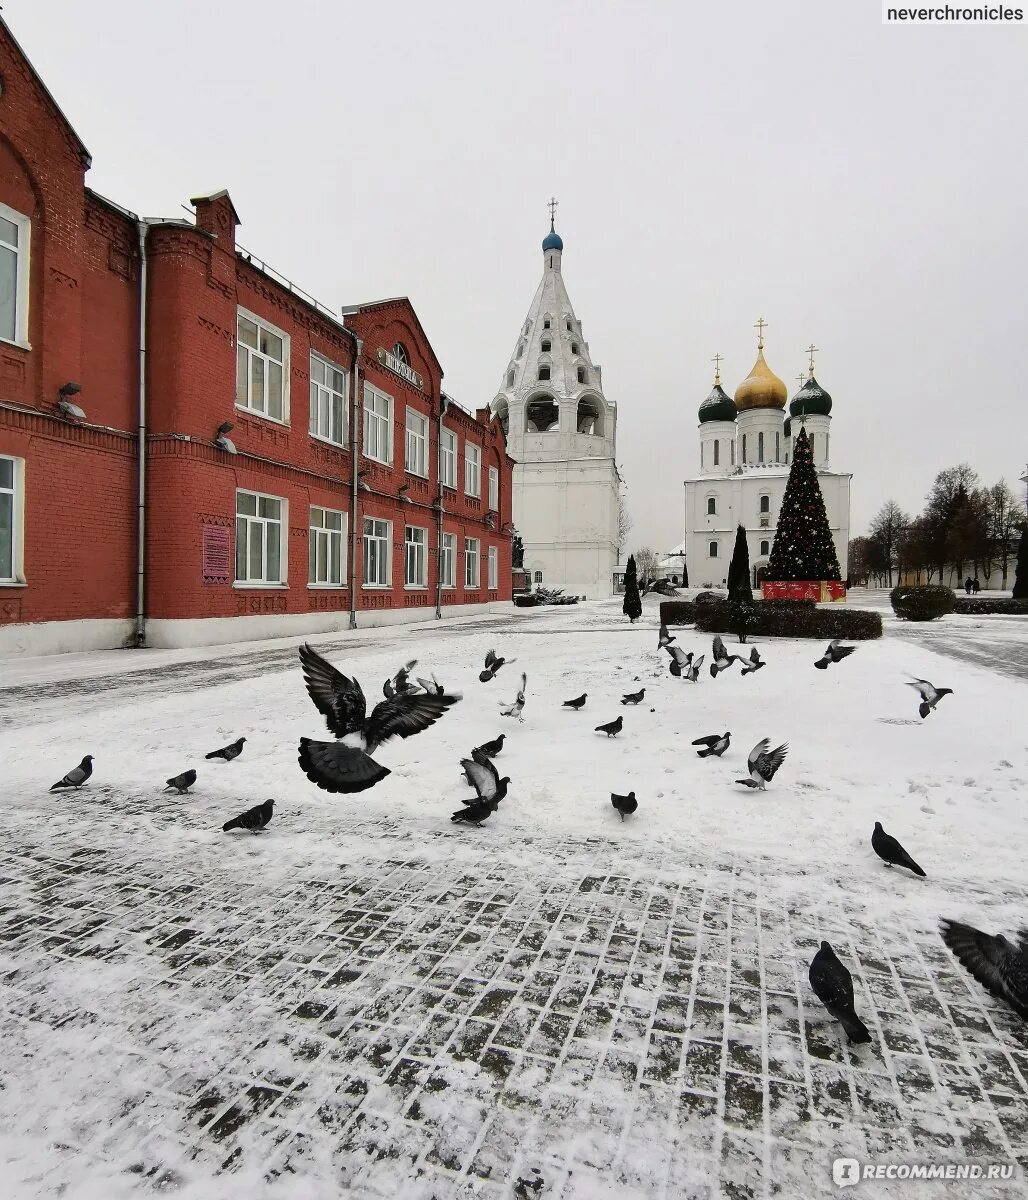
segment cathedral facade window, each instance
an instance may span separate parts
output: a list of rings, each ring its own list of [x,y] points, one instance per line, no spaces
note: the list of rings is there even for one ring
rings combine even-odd
[[[768,540],[762,540],[760,543],[760,556],[768,556],[770,552],[770,544]]]
[[[758,463],[763,464],[764,462],[764,432],[758,432]]]
[[[720,465],[720,456],[719,447],[720,443],[718,439],[715,439],[713,443],[713,465],[716,466]]]
[[[539,381],[549,381],[551,376],[550,364],[540,364],[537,377]]]
[[[718,558],[718,540],[712,540],[708,542],[708,557],[713,558]]]
[[[743,464],[747,463],[747,436],[744,432],[742,435],[741,458]]]
[[[541,343],[541,351],[546,353],[550,352],[551,348],[551,342],[549,338],[544,338]]]
[[[511,389],[514,385],[515,375],[515,371],[513,368],[508,372],[507,379],[507,387]]]
[[[707,496],[707,515],[710,516],[717,515],[717,501],[715,496]]]
[[[535,433],[556,431],[559,427],[559,409],[551,396],[538,396],[530,400],[526,408],[526,432]]]
[[[770,496],[767,494],[762,494],[759,499],[759,510],[761,514],[770,514]]]

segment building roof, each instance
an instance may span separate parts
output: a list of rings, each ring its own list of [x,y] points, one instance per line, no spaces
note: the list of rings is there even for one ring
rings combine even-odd
[[[735,404],[739,412],[752,409],[767,408],[784,409],[787,401],[787,391],[785,383],[772,372],[764,357],[762,343],[758,343],[758,356],[748,376],[739,385],[735,393]]]
[[[737,413],[736,405],[732,398],[725,393],[719,382],[716,382],[711,392],[701,405],[698,411],[698,418],[701,423],[716,421],[735,421]]]
[[[832,409],[832,396],[822,388],[811,373],[807,381],[799,390],[793,398],[789,406],[789,410],[792,417],[800,417],[804,415],[817,415],[830,416]]]
[[[555,231],[551,224],[551,230],[544,239],[542,243],[542,249],[544,252],[552,250],[562,251],[563,247],[563,243],[561,238]]]

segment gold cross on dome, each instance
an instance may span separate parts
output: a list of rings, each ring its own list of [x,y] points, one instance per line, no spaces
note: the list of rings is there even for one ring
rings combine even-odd
[[[804,372],[800,372],[796,377],[801,386],[807,381],[807,376]]]
[[[555,219],[555,211],[559,204],[559,202],[552,196],[547,205],[549,209],[551,221],[551,231],[553,231]]]
[[[806,348],[809,358],[809,373],[810,377],[813,377],[814,371],[814,355],[819,349],[812,343]]]
[[[763,349],[763,332],[768,324],[763,317],[759,317],[754,327],[758,329],[758,349]]]
[[[719,353],[715,353],[711,360],[715,365],[715,378],[714,382],[716,386],[720,385],[720,363],[723,357]]]

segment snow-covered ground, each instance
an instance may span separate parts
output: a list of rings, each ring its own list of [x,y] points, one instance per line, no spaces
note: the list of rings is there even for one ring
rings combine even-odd
[[[314,638],[313,643],[377,698],[383,680],[411,656],[465,698],[430,731],[377,752],[393,773],[369,793],[333,798],[305,780],[295,760],[299,736],[329,736],[305,693],[292,640],[194,651],[122,652],[15,662],[0,675],[0,747],[4,786],[0,907],[0,1152],[7,1196],[145,1196],[157,1185],[187,1197],[378,1195],[394,1197],[753,1197],[833,1195],[832,1158],[1028,1162],[1028,1030],[960,971],[937,936],[940,914],[1008,932],[1028,923],[1026,681],[1003,667],[1028,648],[1028,622],[958,617],[918,628],[887,620],[888,635],[823,673],[811,667],[823,646],[758,640],[767,668],[690,685],[672,678],[656,645],[656,604],[631,628],[614,602]],[[806,984],[807,963],[826,936],[850,968],[874,1043],[851,1051]],[[480,830],[448,821],[465,793],[458,758],[503,730],[510,736],[496,766],[513,778],[509,798]],[[736,786],[749,748],[763,736],[791,747],[766,794]],[[886,869],[869,848],[875,819],[903,842],[929,878]],[[266,835],[222,834],[225,818],[273,795],[277,812]],[[96,756],[93,780],[78,793],[50,795],[46,788],[87,752]],[[924,722],[907,674],[955,689]],[[691,739],[731,729],[733,746],[723,759],[697,760]],[[939,1183],[862,1184],[858,1195],[939,1195]],[[524,725],[500,717],[499,701],[513,698],[522,668],[529,674]],[[200,772],[193,795],[162,794],[163,779],[192,765]],[[487,685],[476,678],[488,648],[519,659]],[[245,733],[242,758],[212,765],[202,754]],[[640,811],[622,825],[608,797],[635,789]],[[1023,1195],[1023,1183],[964,1185],[979,1196]],[[593,728],[621,713],[625,732],[610,741]],[[680,644],[710,655],[709,639],[680,629]],[[625,709],[620,696],[646,686],[645,702]],[[559,706],[585,690],[590,699],[579,713]]]

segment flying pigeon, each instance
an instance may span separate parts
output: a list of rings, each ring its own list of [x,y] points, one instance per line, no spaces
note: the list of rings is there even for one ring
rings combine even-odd
[[[693,657],[693,652],[686,652],[677,646],[664,646],[670,657],[669,669],[672,676],[681,677],[683,668],[687,668],[691,662]]]
[[[720,757],[729,748],[731,732],[726,732],[722,735],[709,735],[696,739],[691,743],[695,746],[701,746],[705,748],[698,751],[698,757],[704,758],[712,755]]]
[[[388,700],[413,690],[409,681],[409,673],[416,666],[417,660],[410,660],[390,679],[383,684],[383,696]]]
[[[716,634],[713,640],[712,661],[710,665],[710,673],[712,678],[716,678],[719,672],[726,670],[736,661],[744,661],[737,655],[729,655],[720,636]]]
[[[247,810],[224,824],[222,831],[226,832],[236,829],[245,829],[255,833],[263,831],[270,821],[273,813],[274,800],[270,799],[261,804],[257,805]]]
[[[837,663],[855,651],[856,647],[841,644],[839,640],[832,640],[822,658],[816,661],[813,666],[824,671],[830,664]]]
[[[522,711],[525,705],[525,693],[527,686],[527,675],[523,673],[521,679],[521,687],[513,703],[509,704],[501,704],[501,715],[516,717],[519,721],[523,723]]]
[[[50,787],[51,792],[64,788],[71,787],[78,789],[89,779],[92,773],[93,755],[85,755],[77,767],[71,770],[60,780]]]
[[[611,804],[617,810],[620,815],[622,823],[626,815],[630,815],[636,812],[638,805],[635,792],[631,791],[628,795],[611,794]]]
[[[658,649],[664,648],[676,640],[675,636],[670,635],[665,623],[661,623],[660,626],[658,642]]]
[[[876,854],[889,866],[897,865],[910,869],[916,876],[925,877],[926,873],[910,856],[898,841],[893,837],[885,832],[881,823],[876,821],[872,835],[871,843]]]
[[[701,655],[693,660],[686,670],[685,675],[685,680],[693,683],[698,682],[699,674],[704,661],[705,656]]]
[[[489,650],[485,657],[485,665],[484,670],[480,673],[479,678],[481,682],[487,682],[494,678],[502,666],[508,663],[512,663],[516,661],[515,659],[508,659],[497,656],[494,650]]]
[[[1006,1003],[1023,1019],[1028,1021],[1028,926],[1017,932],[1017,946],[1003,935],[989,935],[971,926],[943,918],[940,928],[942,938],[964,968],[992,994]]]
[[[829,942],[822,939],[819,951],[811,962],[808,975],[811,987],[831,1015],[839,1021],[846,1032],[850,1043],[866,1043],[871,1041],[871,1036],[866,1027],[855,1013],[852,977],[849,971],[837,956]]]
[[[391,772],[371,758],[375,750],[392,736],[407,738],[428,728],[452,705],[462,698],[457,694],[427,694],[408,690],[378,703],[368,716],[365,695],[358,681],[344,676],[308,645],[302,645],[299,652],[308,693],[338,741],[326,742],[300,738],[298,761],[309,779],[325,791],[350,793],[367,790]]]
[[[227,746],[206,754],[204,758],[209,760],[219,758],[227,762],[236,758],[242,753],[243,745],[247,739],[241,736],[237,741]]]
[[[645,695],[645,688],[638,690],[639,692],[623,695],[621,702],[623,706],[630,704],[637,705],[642,701]]]
[[[623,718],[620,714],[615,720],[599,726],[595,727],[595,731],[599,732],[603,732],[609,737],[613,737],[622,731],[623,723]]]
[[[497,738],[482,744],[474,749],[490,758],[494,757],[502,751],[506,734],[501,734]]]
[[[189,769],[184,772],[167,780],[167,785],[165,791],[175,789],[180,795],[188,792],[189,788],[196,782],[197,777],[197,773],[195,769]]]
[[[767,664],[762,660],[756,647],[752,647],[751,650],[748,665],[743,665],[741,669],[741,675],[745,676],[750,673],[753,673],[764,667]],[[745,661],[740,658],[740,661]]]
[[[433,673],[431,680],[427,680],[420,677],[417,678],[417,682],[426,693],[440,695],[444,694],[444,687],[438,683]]]
[[[584,693],[580,696],[571,700],[563,702],[563,707],[577,710],[582,708],[585,704],[587,699],[587,694]]]
[[[952,694],[952,688],[937,688],[926,680],[914,678],[907,682],[907,686],[911,686],[919,692],[922,701],[919,707],[919,713],[923,720],[935,708],[940,700],[947,694]]]
[[[747,763],[749,778],[734,781],[748,787],[766,791],[766,783],[770,782],[786,757],[788,744],[782,744],[772,751],[768,750],[771,742],[765,737],[750,752]]]
[[[500,778],[497,770],[490,759],[484,755],[461,759],[461,765],[468,781],[477,794],[477,803],[490,805],[493,812],[506,796],[510,777]],[[468,800],[462,802],[468,807],[475,806],[476,800]]]

